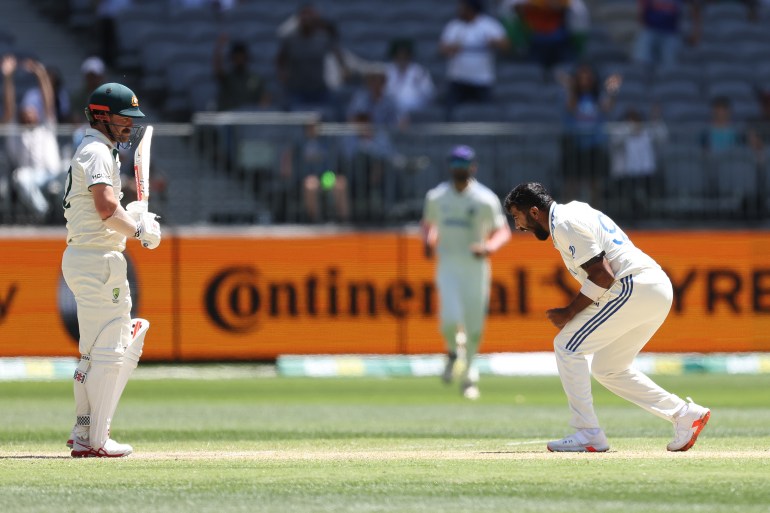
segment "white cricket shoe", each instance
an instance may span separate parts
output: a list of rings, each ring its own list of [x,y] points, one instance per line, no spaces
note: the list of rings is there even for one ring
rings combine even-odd
[[[457,355],[452,353],[448,353],[447,359],[444,370],[441,376],[442,381],[447,384],[451,383],[453,379],[454,367],[457,360]]]
[[[552,441],[547,443],[547,449],[551,452],[605,452],[609,450],[609,443],[602,429],[584,429],[560,440]]]
[[[700,433],[710,419],[710,410],[695,403],[688,397],[688,402],[679,415],[673,420],[674,428],[674,439],[667,446],[667,450],[673,452],[689,450],[695,443]]]
[[[480,398],[480,392],[477,384],[471,381],[464,381],[461,389],[462,395],[467,399],[472,400],[476,400]]]
[[[66,446],[71,449],[72,449],[74,444],[74,440],[76,436],[75,427],[73,427],[73,428],[66,443]]]
[[[101,448],[95,449],[89,445],[84,445],[80,443],[82,439],[75,437],[71,455],[74,458],[107,457],[107,458],[124,457],[130,455],[133,451],[132,447],[127,444],[121,444],[109,438]]]

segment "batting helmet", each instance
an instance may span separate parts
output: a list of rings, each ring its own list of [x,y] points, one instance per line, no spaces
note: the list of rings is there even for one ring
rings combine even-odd
[[[142,118],[144,115],[139,108],[139,103],[137,98],[133,91],[124,85],[117,83],[107,83],[100,86],[93,91],[89,97],[86,109],[86,115],[90,122],[97,121],[109,122],[109,118],[103,115],[115,114],[135,118]]]
[[[99,122],[104,124],[109,135],[113,140],[111,125],[110,114],[114,114],[134,118],[142,118],[146,115],[140,110],[138,98],[131,89],[119,83],[105,83],[95,89],[89,97],[85,112],[88,121],[93,124]],[[135,125],[132,129],[132,135],[127,143],[129,147],[139,140],[144,131],[144,127]]]

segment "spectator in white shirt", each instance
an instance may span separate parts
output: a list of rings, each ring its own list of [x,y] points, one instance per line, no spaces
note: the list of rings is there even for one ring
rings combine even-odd
[[[496,80],[495,71],[495,50],[505,51],[509,48],[509,42],[502,24],[496,19],[483,13],[482,0],[459,0],[457,19],[450,20],[443,30],[440,41],[440,51],[448,60],[447,76],[449,83],[449,89],[447,93],[447,117],[450,121],[455,104],[466,102],[485,102],[489,100]]]
[[[428,106],[433,99],[435,92],[435,86],[428,70],[413,60],[414,54],[413,41],[406,39],[397,39],[392,41],[390,45],[389,56],[391,60],[386,67],[386,85],[385,92],[395,100],[401,123],[408,122],[410,113],[421,110]]]
[[[48,188],[63,176],[63,168],[56,135],[56,120],[53,89],[45,68],[42,63],[31,59],[24,60],[22,64],[25,69],[36,76],[44,101],[44,110],[40,113],[32,101],[22,102],[17,117],[16,108],[16,94],[14,84],[14,74],[17,69],[17,59],[10,54],[2,57],[2,66],[4,102],[4,115],[1,121],[10,127],[11,132],[6,141],[7,151],[13,168],[11,179],[21,202],[34,213],[36,221],[42,221],[51,210],[47,194]]]

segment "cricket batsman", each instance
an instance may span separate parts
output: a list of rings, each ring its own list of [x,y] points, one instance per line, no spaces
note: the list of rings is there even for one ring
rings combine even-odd
[[[424,208],[422,231],[426,257],[431,258],[435,250],[438,254],[436,277],[440,306],[440,330],[446,344],[448,357],[442,378],[446,384],[452,381],[459,348],[466,355],[462,374],[461,391],[466,398],[474,400],[479,397],[477,368],[472,363],[479,348],[487,312],[491,278],[488,258],[510,239],[511,233],[499,199],[494,193],[474,178],[477,166],[473,149],[462,145],[454,148],[449,155],[447,163],[452,177],[427,193]]]
[[[145,207],[133,208],[131,203],[124,209],[119,202],[122,197],[118,145],[129,147],[141,139],[144,127],[133,122],[144,117],[135,94],[127,87],[118,83],[106,83],[94,90],[90,96],[85,112],[90,125],[72,159],[66,181],[63,203],[67,229],[67,245],[62,262],[62,274],[76,301],[80,335],[79,348],[81,359],[74,376],[76,422],[67,445],[71,447],[71,457],[123,457],[132,453],[132,446],[119,443],[109,437],[111,420],[129,377],[138,364],[149,323],[143,319],[130,319],[132,302],[127,277],[127,265],[123,254],[127,238],[139,239],[144,248],[155,249],[161,242],[161,231],[155,214],[146,211]]]

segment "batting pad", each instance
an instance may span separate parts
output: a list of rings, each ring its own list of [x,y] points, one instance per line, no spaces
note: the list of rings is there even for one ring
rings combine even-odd
[[[132,373],[137,367],[142,354],[145,336],[151,324],[146,319],[138,318],[134,318],[131,322],[131,339],[123,355],[122,360],[115,387],[114,395],[109,416],[112,419],[116,410],[117,406]]]
[[[113,409],[113,399],[120,367],[118,362],[111,363],[103,362],[92,362],[85,386],[91,408],[90,445],[96,449],[101,448],[108,438],[108,432],[110,425]]]

